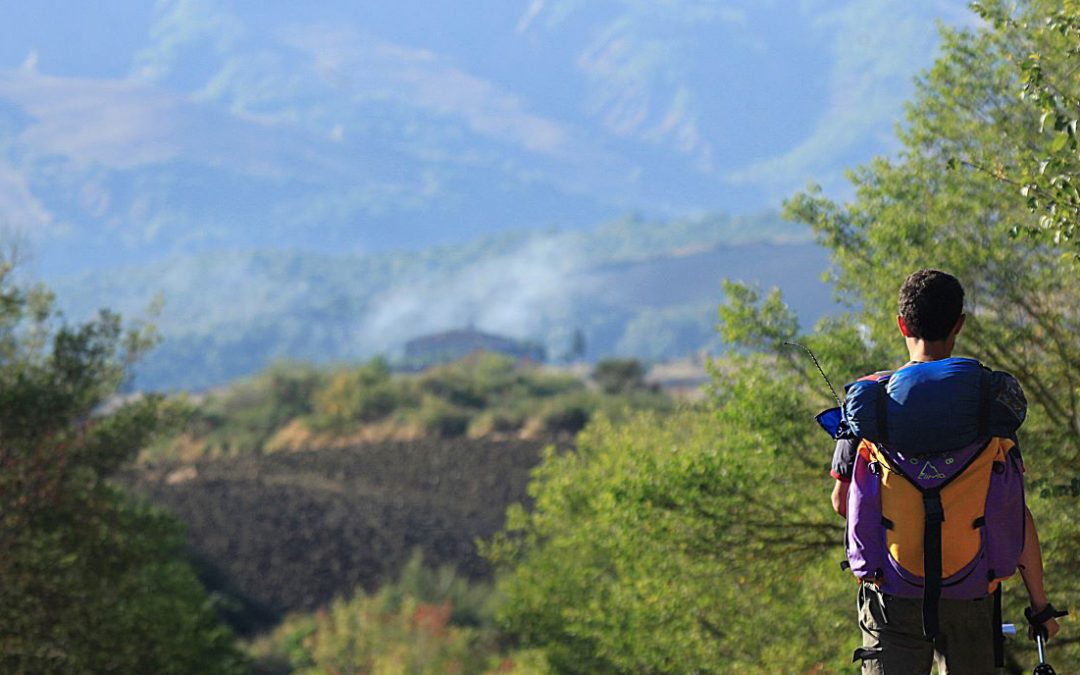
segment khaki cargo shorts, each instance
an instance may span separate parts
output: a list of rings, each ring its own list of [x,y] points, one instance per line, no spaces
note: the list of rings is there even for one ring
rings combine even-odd
[[[994,666],[994,607],[993,596],[972,600],[941,600],[939,608],[940,635],[932,640],[922,635],[922,599],[899,598],[879,592],[873,585],[862,584],[858,596],[858,613],[864,646],[856,651],[856,660],[862,658],[862,674],[867,675],[929,675],[934,664],[939,675],[993,675],[999,672]]]

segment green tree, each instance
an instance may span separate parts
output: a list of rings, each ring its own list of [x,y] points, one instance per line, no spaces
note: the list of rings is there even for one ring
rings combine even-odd
[[[1080,2],[1069,0],[1057,2],[1030,1],[1022,4],[1018,10],[1010,3],[994,0],[984,3],[973,3],[973,9],[994,25],[994,37],[1009,56],[1018,80],[1015,89],[1027,107],[1026,124],[1038,130],[1033,143],[1020,147],[1015,165],[1000,157],[992,166],[962,158],[967,165],[992,174],[1017,188],[1031,210],[1039,214],[1037,226],[1028,230],[1034,234],[1049,232],[1056,244],[1076,249],[1077,228],[1080,222],[1080,141],[1077,137],[1077,127],[1080,122],[1080,74],[1075,64],[1080,52]]]
[[[137,327],[126,331],[118,317],[105,311],[86,325],[69,326],[54,312],[51,295],[42,289],[25,289],[12,284],[8,266],[0,270],[0,555],[0,670],[6,673],[242,673],[244,662],[189,567],[181,558],[182,536],[172,520],[132,501],[107,479],[149,441],[166,414],[159,398],[143,397],[116,404],[111,403],[130,366],[153,342],[152,332]]]

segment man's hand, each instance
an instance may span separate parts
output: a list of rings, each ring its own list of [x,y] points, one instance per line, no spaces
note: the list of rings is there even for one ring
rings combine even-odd
[[[1046,631],[1046,639],[1048,640],[1056,635],[1059,631],[1060,627],[1056,619],[1052,618],[1042,624]],[[1035,641],[1035,627],[1029,625],[1028,630],[1028,636],[1030,640]]]

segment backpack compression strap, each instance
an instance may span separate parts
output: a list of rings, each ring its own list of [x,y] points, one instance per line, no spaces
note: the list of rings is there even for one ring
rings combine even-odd
[[[942,559],[941,524],[944,520],[944,513],[938,488],[922,491],[925,518],[923,547],[924,581],[922,609],[923,633],[928,638],[936,637],[939,627],[939,606],[942,578]]]

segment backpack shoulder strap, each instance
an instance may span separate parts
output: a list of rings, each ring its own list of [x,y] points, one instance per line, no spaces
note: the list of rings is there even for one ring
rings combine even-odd
[[[978,432],[980,438],[986,438],[989,434],[989,424],[992,400],[992,371],[984,367],[980,375],[980,401],[978,419]]]
[[[884,444],[888,442],[888,404],[889,398],[887,390],[887,385],[890,378],[886,377],[877,380],[880,391],[876,401],[876,414],[878,429],[879,442]]]

